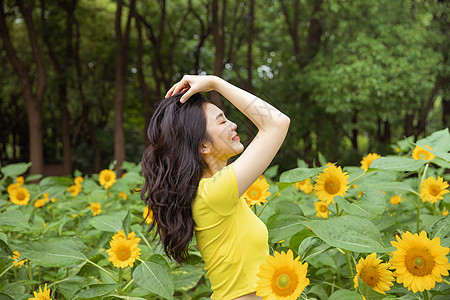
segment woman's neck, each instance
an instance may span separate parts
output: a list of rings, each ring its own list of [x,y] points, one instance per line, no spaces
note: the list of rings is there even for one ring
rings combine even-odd
[[[209,178],[219,171],[224,167],[227,165],[227,160],[220,159],[208,157],[204,157],[205,160],[207,165],[207,169],[205,169],[203,174],[202,178]]]

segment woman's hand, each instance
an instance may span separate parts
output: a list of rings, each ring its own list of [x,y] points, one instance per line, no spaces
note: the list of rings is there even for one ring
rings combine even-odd
[[[180,81],[172,86],[166,94],[165,97],[166,98],[176,94],[180,92],[185,92],[185,94],[181,97],[180,102],[183,103],[187,101],[193,94],[200,92],[208,92],[215,89],[215,82],[218,78],[218,77],[211,75],[204,76],[200,75],[185,75]]]

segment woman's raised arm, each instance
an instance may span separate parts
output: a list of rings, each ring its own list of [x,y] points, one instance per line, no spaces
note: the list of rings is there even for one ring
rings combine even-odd
[[[234,167],[237,179],[239,192],[240,197],[265,170],[269,165],[278,151],[282,144],[289,128],[290,120],[287,116],[271,105],[263,100],[235,86],[216,76],[205,76],[185,75],[183,79],[172,87],[166,95],[166,97],[181,91],[186,91],[181,100],[183,103],[192,95],[198,92],[204,92],[215,90],[221,94],[253,122],[258,129],[257,135],[240,156],[234,163]]]

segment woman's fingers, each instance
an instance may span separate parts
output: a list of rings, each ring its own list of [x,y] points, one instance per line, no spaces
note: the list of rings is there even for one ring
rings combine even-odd
[[[165,98],[169,97],[178,93],[182,91],[188,90],[190,87],[190,85],[188,81],[184,79],[183,80],[177,83],[169,89],[170,90],[166,93]]]

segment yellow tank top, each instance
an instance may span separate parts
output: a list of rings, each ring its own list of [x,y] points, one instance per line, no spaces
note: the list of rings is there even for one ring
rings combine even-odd
[[[268,232],[264,223],[256,216],[243,199],[238,197],[238,186],[233,164],[229,164],[210,178],[204,178],[200,180],[197,196],[192,205],[192,212],[195,223],[194,230],[198,247],[205,263],[204,269],[207,271],[206,275],[210,280],[213,293],[211,299],[232,299],[256,291],[256,282],[260,264],[264,264],[269,253],[268,240]]]

